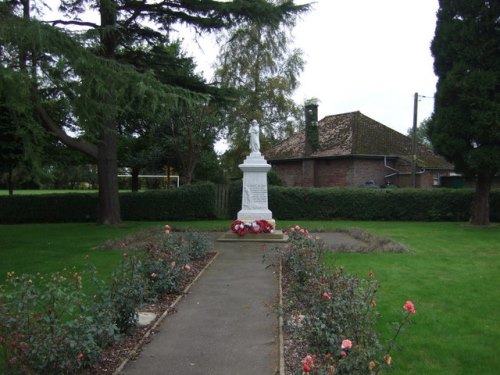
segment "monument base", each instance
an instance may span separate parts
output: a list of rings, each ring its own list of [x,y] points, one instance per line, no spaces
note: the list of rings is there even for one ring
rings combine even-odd
[[[288,242],[288,235],[284,234],[281,230],[275,230],[271,233],[260,233],[256,234],[252,233],[248,233],[244,236],[240,236],[231,231],[226,232],[216,240],[222,242],[260,242],[279,243]]]

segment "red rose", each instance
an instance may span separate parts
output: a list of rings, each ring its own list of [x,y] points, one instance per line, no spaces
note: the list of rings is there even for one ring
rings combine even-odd
[[[406,302],[403,307],[403,309],[408,311],[410,315],[414,315],[416,311],[415,310],[414,304],[410,301],[406,301]]]

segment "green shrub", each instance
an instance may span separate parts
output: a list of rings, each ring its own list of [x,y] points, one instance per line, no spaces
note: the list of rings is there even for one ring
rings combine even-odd
[[[215,217],[215,186],[210,183],[185,186],[176,189],[161,191],[152,191],[136,193],[120,193],[121,214],[123,219],[136,221],[147,220],[151,221],[172,220],[205,219]],[[82,222],[95,221],[98,204],[98,198],[96,194],[73,194],[26,195],[16,196],[0,196],[0,223],[4,224],[17,223]]]
[[[469,189],[386,189],[376,190],[372,189],[322,188],[287,188],[270,186],[269,191],[269,208],[273,212],[273,216],[282,220],[319,219],[389,220],[423,221],[468,221],[473,192]],[[500,221],[500,190],[493,190],[490,195],[490,205],[491,221]]]
[[[318,374],[372,374],[386,368],[390,363],[390,354],[402,326],[410,323],[409,315],[414,313],[414,307],[410,301],[412,311],[407,311],[396,329],[396,334],[386,348],[381,345],[375,328],[377,315],[375,297],[379,283],[371,276],[367,281],[346,273],[342,267],[331,270],[323,267],[321,260],[325,248],[322,242],[312,237],[305,229],[296,226],[286,231],[289,237],[289,245],[279,250],[283,266],[283,278],[286,282],[283,288],[285,295],[284,314],[285,330],[311,354],[305,355],[301,366],[297,363],[288,365],[290,372],[299,374],[303,371]]]
[[[181,237],[170,234],[170,226],[161,241],[157,246],[151,246],[146,250],[143,273],[145,278],[148,282],[148,299],[153,300],[159,298],[162,294],[172,292],[178,292],[184,273],[183,267],[188,263],[189,257],[186,251]]]
[[[242,206],[242,192],[243,184],[242,180],[233,181],[230,185],[229,194],[228,205],[229,203],[228,212],[231,218],[237,217],[237,213],[241,210]]]
[[[46,276],[25,274],[19,277],[10,272],[7,279],[8,292],[0,293],[0,351],[4,354],[5,373],[44,374],[74,374],[98,359],[102,349],[117,338],[117,332],[107,300],[102,298],[100,283],[93,286],[97,291],[95,295],[89,296],[82,292],[82,280],[96,281],[94,269],[82,274],[74,272],[58,273]]]
[[[203,258],[213,247],[212,242],[207,235],[201,233],[195,232],[188,232],[185,236],[185,246],[190,259],[195,260]]]
[[[85,194],[69,193],[70,194],[25,195],[0,196],[0,223],[4,224],[11,223],[63,222],[82,222],[95,221],[97,212],[98,202],[98,198],[96,194],[87,193]]]
[[[155,191],[136,193],[124,193],[120,194],[120,201],[123,220],[133,220],[137,221],[146,220],[150,221],[204,219],[215,217],[215,185],[208,183],[203,184],[189,185],[176,189],[161,191]]]
[[[130,255],[125,252],[117,268],[113,271],[111,285],[109,292],[109,298],[112,308],[114,321],[120,332],[125,333],[129,332],[136,324],[138,320],[138,315],[137,308],[143,304],[147,296],[148,284],[144,270],[145,268],[142,260],[138,254]]]

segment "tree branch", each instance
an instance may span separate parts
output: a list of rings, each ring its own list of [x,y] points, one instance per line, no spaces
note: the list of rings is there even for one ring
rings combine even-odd
[[[101,27],[98,24],[90,22],[71,20],[73,21],[58,20],[55,20],[51,21],[47,21],[45,22],[54,25],[52,26],[59,25],[67,25],[84,26],[93,28],[97,28]]]
[[[84,153],[97,160],[98,150],[97,146],[91,143],[81,139],[77,139],[70,136],[61,128],[57,126],[52,120],[45,110],[40,104],[35,104],[35,110],[41,121],[42,126],[50,133],[60,140],[63,143],[67,146],[71,148]]]

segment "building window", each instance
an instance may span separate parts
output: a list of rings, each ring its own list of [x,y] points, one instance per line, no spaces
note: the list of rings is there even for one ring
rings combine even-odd
[[[435,173],[433,176],[433,186],[440,186],[440,175],[439,173]]]

